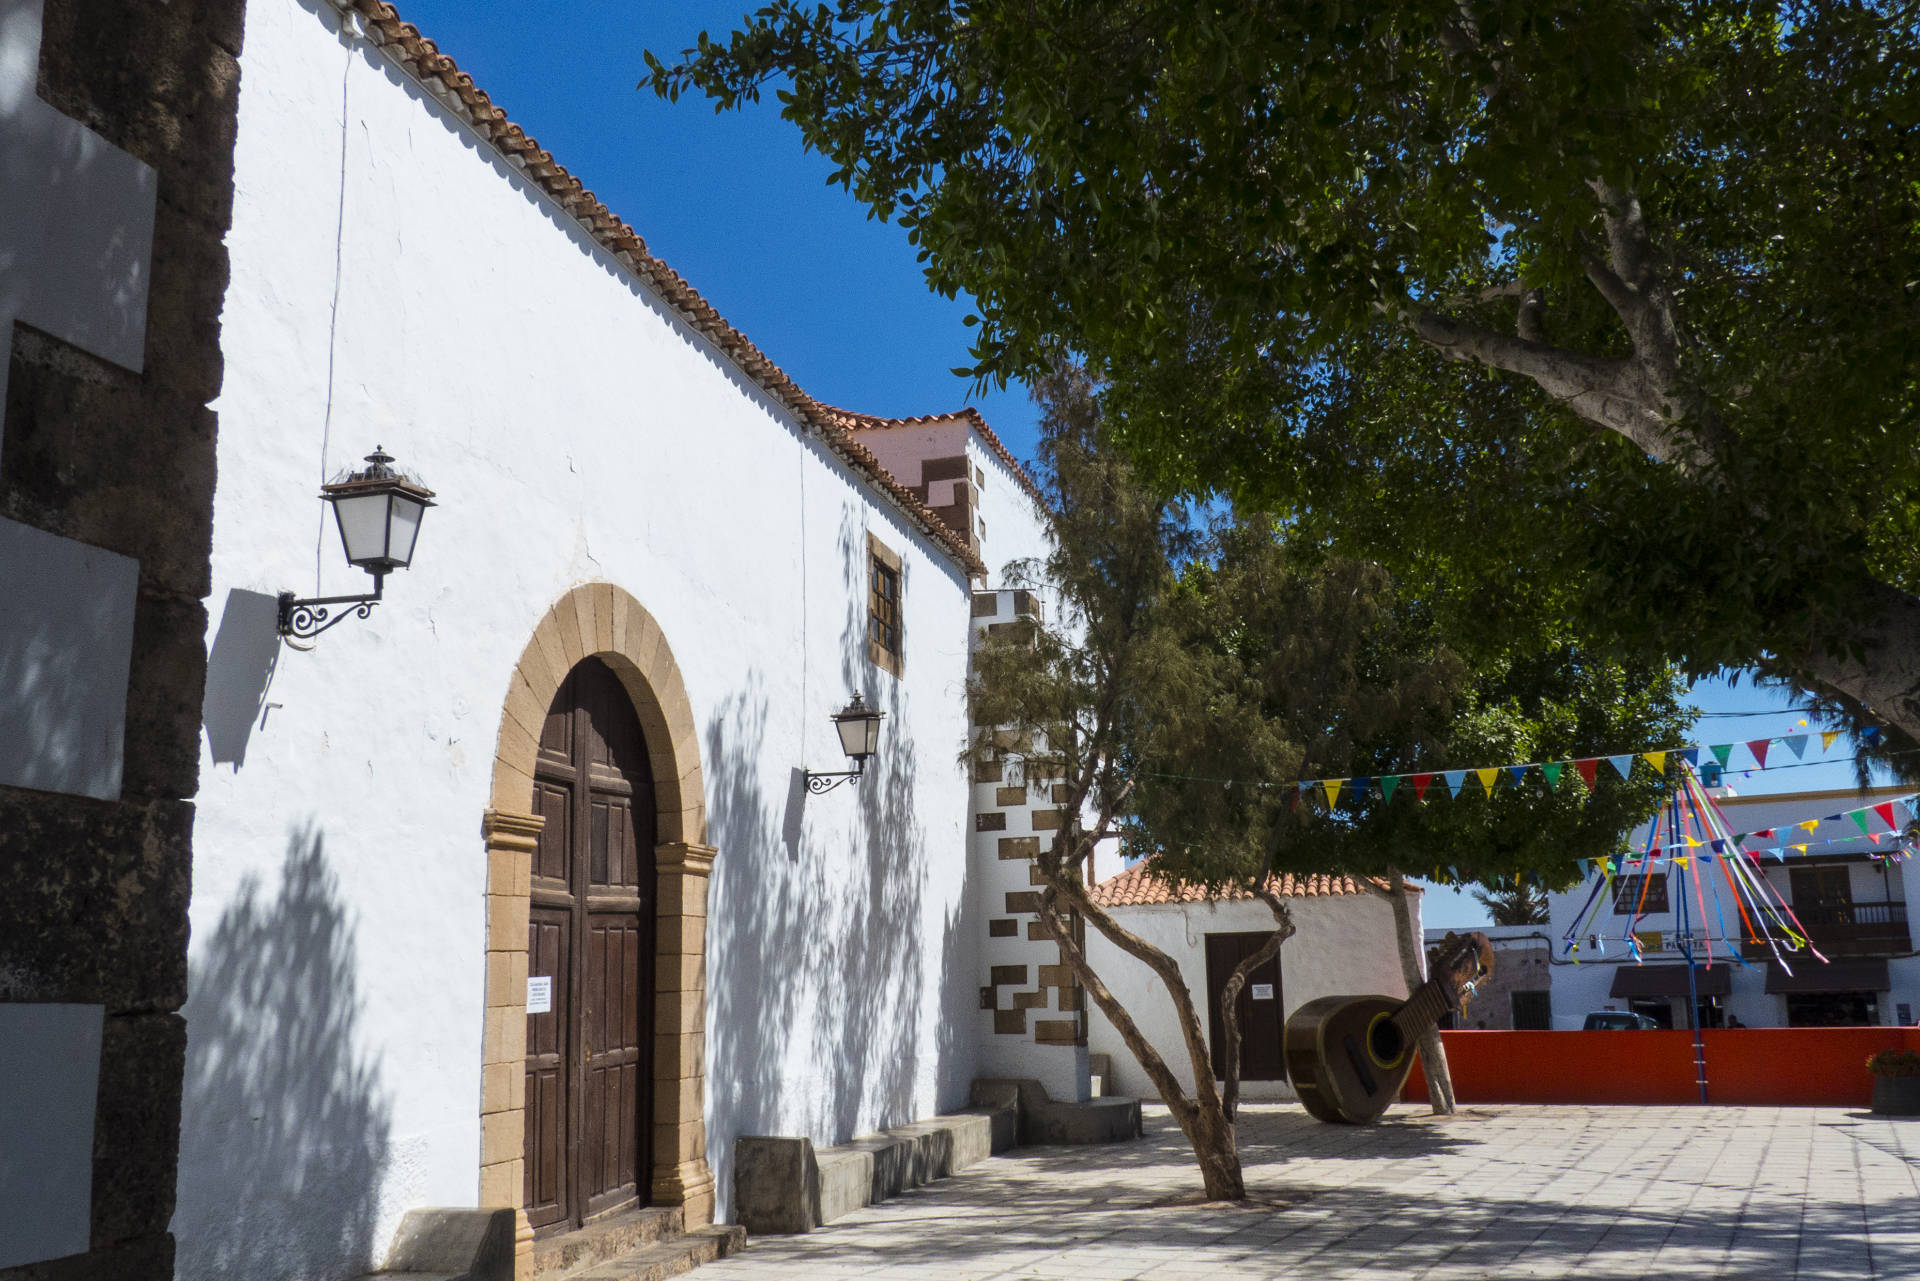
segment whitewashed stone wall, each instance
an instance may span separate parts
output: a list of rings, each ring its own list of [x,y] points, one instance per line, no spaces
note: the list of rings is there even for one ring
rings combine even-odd
[[[970,612],[966,573],[495,155],[373,49],[332,35],[330,10],[297,0],[256,0],[247,18],[214,541],[208,710],[195,860],[190,1038],[177,1235],[181,1277],[348,1275],[384,1245],[407,1207],[474,1204],[479,1166],[485,867],[480,829],[507,680],[538,619],[575,583],[618,584],[654,615],[677,661],[698,721],[714,867],[708,936],[707,1155],[727,1215],[735,1135],[804,1134],[823,1144],[963,1104],[976,1067],[978,934],[965,850],[969,794],[959,767]],[[362,591],[315,499],[316,485],[379,442],[437,491],[412,568],[389,579],[386,604],[298,651],[272,643],[272,595]],[[903,556],[906,653],[902,678],[874,668],[865,654],[868,533]],[[881,753],[860,785],[809,797],[798,770],[845,767],[829,717],[856,688],[887,715]]]

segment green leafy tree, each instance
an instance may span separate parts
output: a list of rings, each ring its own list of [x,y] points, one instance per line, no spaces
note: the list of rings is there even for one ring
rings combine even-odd
[[[1385,0],[1372,4],[852,0],[817,7],[779,0],[669,64],[650,55],[646,85],[667,96],[700,91],[727,108],[778,82],[783,111],[871,212],[909,227],[936,290],[978,300],[977,375],[1036,375],[1063,349],[1080,354],[1105,385],[1113,435],[1158,481],[1215,487],[1422,585],[1437,606],[1497,637],[1545,618],[1703,671],[1751,664],[1827,695],[1843,724],[1886,723],[1888,751],[1910,753],[1920,741],[1920,453],[1915,447],[1920,275],[1920,13],[1909,0]]]
[[[1239,1075],[1234,1000],[1252,969],[1274,955],[1294,929],[1269,873],[1383,875],[1399,893],[1403,963],[1416,983],[1418,947],[1404,909],[1403,868],[1461,881],[1524,873],[1557,884],[1573,877],[1573,860],[1616,850],[1620,832],[1653,810],[1665,788],[1645,773],[1589,791],[1569,774],[1557,788],[1525,784],[1423,805],[1370,786],[1331,806],[1302,801],[1298,778],[1384,774],[1635,748],[1666,741],[1680,721],[1671,669],[1633,670],[1560,645],[1533,655],[1458,651],[1435,612],[1378,566],[1295,546],[1268,518],[1204,520],[1145,485],[1120,454],[1103,447],[1095,390],[1083,374],[1069,369],[1043,380],[1042,478],[1052,512],[1055,552],[1026,573],[1058,599],[1050,620],[986,636],[970,682],[975,759],[1019,753],[1029,780],[1065,783],[1064,824],[1038,854],[1040,920],[1088,995],[1116,1027],[1191,1142],[1210,1198],[1239,1199],[1245,1191],[1233,1134]],[[1274,935],[1230,976],[1222,1003],[1226,1081],[1216,1089],[1200,1010],[1175,959],[1127,929],[1088,895],[1085,878],[1094,845],[1119,830],[1160,878],[1209,888],[1240,887],[1265,903],[1276,918]],[[1080,922],[1150,968],[1173,1004],[1194,1086],[1190,1091],[1085,956]]]

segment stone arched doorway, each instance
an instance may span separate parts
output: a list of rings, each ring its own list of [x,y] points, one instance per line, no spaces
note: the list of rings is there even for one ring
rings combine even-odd
[[[494,762],[492,798],[483,826],[488,855],[486,1007],[483,1052],[480,1205],[519,1208],[522,1264],[530,1258],[531,1229],[525,1216],[527,987],[533,859],[544,821],[534,812],[535,776],[545,718],[568,675],[587,658],[597,658],[617,677],[640,720],[652,782],[657,841],[653,853],[656,895],[652,1061],[653,1080],[650,1203],[683,1206],[688,1226],[712,1221],[713,1179],[705,1158],[705,933],[707,893],[714,851],[707,846],[698,732],[672,652],[652,616],[631,595],[608,583],[577,586],[559,599],[540,622],[511,674]]]

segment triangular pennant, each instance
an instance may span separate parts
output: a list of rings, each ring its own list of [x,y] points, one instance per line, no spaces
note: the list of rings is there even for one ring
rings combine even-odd
[[[1422,803],[1435,775],[1429,773],[1418,773],[1411,776],[1414,788],[1416,801]]]
[[[1772,838],[1775,834],[1775,829],[1771,828],[1757,830],[1750,834],[1763,838]]]
[[[1889,828],[1895,827],[1893,803],[1889,801],[1872,806],[1872,811],[1879,816]]]
[[[1710,751],[1720,766],[1725,767],[1732,751],[1733,744],[1721,744],[1711,746]]]
[[[1548,762],[1541,764],[1540,769],[1550,791],[1557,789],[1558,783],[1564,769],[1564,762]]]
[[[1664,751],[1642,752],[1642,757],[1650,763],[1657,772],[1664,774],[1666,758],[1668,753]]]
[[[1822,751],[1824,752],[1830,749],[1834,741],[1839,735],[1839,731],[1827,730],[1829,731],[1822,731],[1820,735],[1822,742]]]
[[[1584,859],[1576,860],[1581,878],[1585,879],[1588,875],[1590,871],[1591,861]]]
[[[1870,842],[1877,846],[1885,833],[1868,833],[1868,838]]]
[[[1821,820],[1814,819],[1810,819],[1797,824],[1797,827],[1804,830],[1811,831],[1816,830]]]
[[[1709,842],[1710,848],[1716,852],[1724,852],[1726,842],[1722,839],[1716,838]]]
[[[1466,775],[1466,771],[1462,770],[1443,771],[1442,775],[1449,789],[1451,796],[1457,798]]]
[[[1511,785],[1516,788],[1520,786],[1528,769],[1533,768],[1527,764],[1508,766],[1507,771]]]
[[[1579,776],[1589,789],[1594,788],[1596,781],[1598,758],[1577,759],[1574,763]]]
[[[1770,739],[1763,738],[1749,741],[1746,745],[1759,767],[1765,769],[1767,754],[1771,743]]]
[[[1803,855],[1807,853],[1809,846],[1805,843],[1801,843],[1790,846],[1795,850]]]
[[[1697,766],[1701,749],[1697,747],[1689,747],[1680,750],[1677,754],[1691,766]]]
[[[1378,778],[1383,800],[1390,802],[1394,793],[1401,781],[1401,777],[1396,775],[1385,775]]]
[[[1474,771],[1488,796],[1492,795],[1499,772],[1498,768],[1481,768]]]
[[[1326,793],[1328,805],[1330,809],[1336,806],[1345,779],[1321,779],[1321,784]]]
[[[1784,737],[1780,740],[1793,754],[1796,760],[1803,758],[1808,735],[1800,734]]]
[[[1372,776],[1356,776],[1350,779],[1350,789],[1352,800],[1356,803],[1363,801],[1368,797],[1373,781]]]
[[[1610,756],[1606,759],[1623,781],[1630,779],[1633,758],[1632,754]]]
[[[1862,729],[1860,735],[1862,741],[1870,747],[1878,746],[1884,734],[1879,727],[1870,726]]]
[[[1861,810],[1848,811],[1848,817],[1852,819],[1864,835],[1867,831],[1869,826],[1866,810]]]

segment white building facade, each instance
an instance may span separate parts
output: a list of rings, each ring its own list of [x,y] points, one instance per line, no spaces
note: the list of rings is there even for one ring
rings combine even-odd
[[[1885,858],[1895,845],[1877,817],[1869,826],[1883,837],[1875,843],[1844,813],[1912,796],[1911,787],[1741,797],[1715,789],[1716,802],[1734,832],[1775,832],[1751,845],[1806,845],[1753,865],[1804,926],[1806,935],[1830,963],[1822,963],[1804,951],[1788,953],[1783,966],[1766,945],[1751,943],[1725,883],[1713,894],[1718,875],[1710,862],[1695,868],[1704,895],[1694,889],[1695,876],[1667,864],[1650,874],[1651,886],[1631,876],[1618,878],[1615,893],[1593,902],[1593,879],[1570,891],[1550,895],[1550,924],[1539,931],[1552,939],[1552,1020],[1556,1028],[1580,1028],[1589,1013],[1607,1010],[1639,1012],[1662,1026],[1689,1027],[1686,949],[1694,953],[1693,992],[1701,1025],[1757,1027],[1912,1024],[1920,1013],[1920,963],[1907,907],[1915,863]],[[1645,849],[1649,835],[1644,827],[1631,837],[1633,851]],[[1641,960],[1631,957],[1624,937],[1631,932],[1640,946]],[[1566,947],[1569,930],[1579,951]],[[1682,931],[1682,897],[1688,919]]]
[[[979,1066],[984,924],[971,860],[964,689],[977,588],[1046,547],[1029,480],[976,414],[898,424],[814,403],[384,5],[257,0],[247,6],[215,492],[208,681],[193,871],[186,1083],[176,1233],[180,1277],[348,1277],[375,1260],[410,1207],[518,1206],[523,1233],[560,1231],[626,1203],[684,1205],[689,1224],[729,1215],[732,1140],[743,1134],[804,1135],[823,1145],[965,1105]],[[412,568],[393,573],[376,608],[298,644],[276,636],[277,597],[362,593],[315,489],[379,444],[435,491]],[[847,768],[830,716],[856,693],[885,716],[880,749],[856,783],[812,794],[802,772]]]

